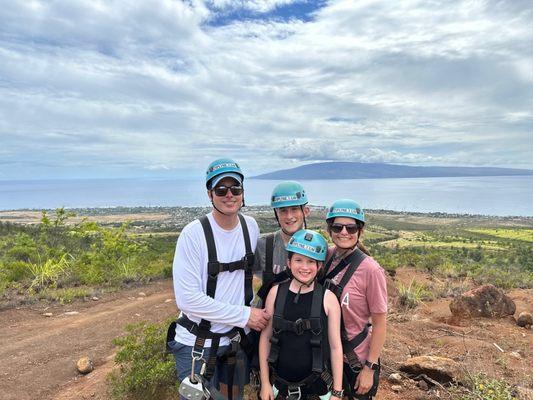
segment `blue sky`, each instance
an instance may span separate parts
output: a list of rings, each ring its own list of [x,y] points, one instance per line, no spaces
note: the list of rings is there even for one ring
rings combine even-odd
[[[388,162],[415,165],[461,165],[533,168],[533,3],[529,1],[349,1],[235,0],[54,1],[6,1],[0,9],[0,179],[86,178],[91,177],[179,176],[200,174],[211,160],[225,155],[237,159],[249,175],[319,161]]]

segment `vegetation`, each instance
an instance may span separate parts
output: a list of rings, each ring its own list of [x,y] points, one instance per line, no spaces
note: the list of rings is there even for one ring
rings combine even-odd
[[[492,378],[482,373],[480,373],[471,377],[472,381],[471,389],[465,394],[460,395],[460,400],[514,400],[518,398],[514,393],[513,389],[509,384],[502,380]]]
[[[114,361],[120,368],[109,375],[108,380],[111,397],[115,399],[127,398],[133,400],[177,398],[177,391],[175,362],[173,356],[165,353],[163,344],[166,339],[166,330],[171,321],[170,320],[160,324],[147,324],[143,322],[126,327],[127,334],[123,337],[114,340],[114,344],[119,348]]]
[[[171,276],[172,254],[175,243],[175,236],[138,236],[128,233],[128,225],[123,224],[118,227],[103,227],[95,223],[84,220],[75,224],[68,224],[68,220],[75,215],[62,209],[57,209],[52,218],[48,213],[43,211],[41,221],[37,226],[0,223],[0,296],[10,290],[26,294],[28,299],[43,298],[67,302],[77,297],[85,297],[104,287],[118,287],[124,284],[147,281],[153,278]]]
[[[428,298],[430,293],[425,286],[419,283],[413,279],[407,286],[400,283],[398,288],[399,294],[399,304],[403,307],[407,309],[414,308]]]
[[[0,222],[0,300],[18,294],[30,299],[44,299],[65,303],[80,297],[89,297],[104,289],[109,290],[155,278],[171,276],[172,260],[178,228],[207,210],[198,208],[173,211],[180,219],[173,223],[144,225],[145,229],[137,229],[140,225],[117,224],[104,226],[84,219],[74,223],[74,213],[59,209],[52,213],[43,212],[39,223],[35,225],[24,225]],[[491,283],[502,288],[533,288],[533,232],[531,219],[505,219],[406,214],[402,213],[371,213],[362,239],[365,245],[384,268],[392,273],[397,267],[410,266],[428,272],[434,280],[423,284],[413,280],[407,285],[398,285],[400,304],[407,308],[412,308],[433,296],[448,296],[464,292],[471,285]],[[177,398],[174,359],[162,351],[168,322],[156,325],[141,323],[127,327],[127,335],[114,341],[118,348],[116,361],[120,368],[109,377],[111,397],[119,399]],[[511,387],[504,382],[476,374],[471,388],[457,397],[466,400],[480,399],[490,400],[513,399]],[[256,217],[263,232],[273,231],[278,228],[270,210],[260,209],[251,214]],[[327,235],[321,210],[313,210],[313,215],[307,222],[309,227]]]

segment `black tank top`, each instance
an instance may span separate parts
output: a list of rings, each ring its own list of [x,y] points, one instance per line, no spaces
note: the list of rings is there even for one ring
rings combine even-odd
[[[277,367],[277,374],[282,378],[291,382],[298,382],[308,377],[312,372],[312,354],[310,342],[312,335],[312,331],[305,331],[301,336],[293,332],[284,331],[279,334],[279,355]],[[295,321],[300,318],[304,319],[309,318],[311,311],[313,292],[300,294],[298,303],[294,304],[295,293],[289,290],[286,299],[284,311],[284,317],[286,320]],[[323,380],[317,379],[308,390],[303,390],[302,393],[309,394],[317,394],[321,395],[327,393],[327,388]],[[322,334],[323,338],[322,343],[327,344],[327,319],[322,305]],[[329,349],[325,349],[323,345],[323,354],[329,354]],[[286,394],[286,388],[278,388],[284,394]]]

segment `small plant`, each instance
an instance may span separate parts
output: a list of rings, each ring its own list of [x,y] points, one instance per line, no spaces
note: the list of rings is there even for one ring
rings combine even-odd
[[[144,322],[126,326],[127,335],[114,340],[114,344],[119,347],[114,361],[120,366],[119,370],[110,374],[108,378],[109,390],[112,397],[116,399],[157,399],[176,398],[177,394],[175,362],[172,356],[164,353],[164,345],[166,338],[166,330],[171,320],[159,324],[148,324]]]
[[[413,279],[408,286],[406,286],[400,283],[398,288],[399,290],[399,304],[407,309],[415,308],[417,306],[426,298],[429,296],[429,293],[425,287],[425,286],[417,282]]]
[[[470,392],[461,398],[463,400],[514,400],[518,398],[513,393],[511,386],[504,381],[491,378],[481,372],[471,377],[472,379],[472,387]]]
[[[28,267],[33,278],[29,289],[40,289],[49,286],[56,286],[60,277],[69,266],[68,258],[73,258],[68,254],[63,254],[59,260],[49,259],[43,262],[40,260],[36,263],[29,263]]]

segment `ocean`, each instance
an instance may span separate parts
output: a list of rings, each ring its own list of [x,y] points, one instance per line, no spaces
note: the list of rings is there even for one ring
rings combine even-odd
[[[438,212],[458,214],[474,214],[504,216],[533,216],[533,176],[512,176],[508,177],[468,177],[333,180],[307,180],[301,182],[306,188],[310,204],[327,206],[339,198],[351,198],[357,201],[365,208],[417,212]],[[130,206],[205,206],[209,205],[203,181],[158,179],[144,179],[96,179],[64,180],[0,181],[0,210],[25,209],[51,209],[59,207],[80,208]],[[269,205],[271,191],[278,181],[249,179],[245,183],[245,200],[248,205]]]

